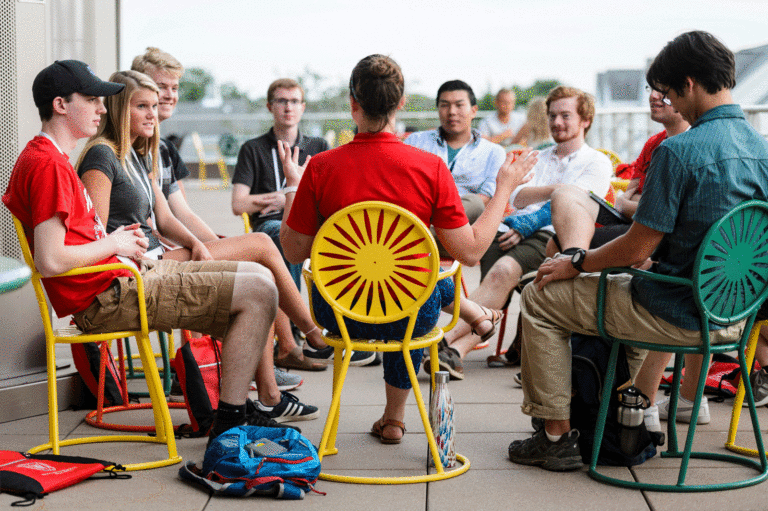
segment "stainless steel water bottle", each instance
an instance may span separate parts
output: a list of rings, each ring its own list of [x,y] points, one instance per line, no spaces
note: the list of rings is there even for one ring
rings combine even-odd
[[[618,392],[618,398],[619,404],[617,410],[617,420],[620,425],[620,448],[627,456],[633,456],[636,454],[639,438],[639,428],[644,420],[644,411],[645,405],[642,393],[635,386],[631,386]]]

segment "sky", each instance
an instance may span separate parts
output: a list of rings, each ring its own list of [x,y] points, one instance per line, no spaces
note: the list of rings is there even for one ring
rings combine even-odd
[[[555,79],[594,93],[597,73],[612,69],[641,69],[669,40],[688,30],[705,30],[713,33],[734,51],[768,44],[768,2],[761,0],[583,0],[439,0],[329,0],[321,1],[299,0],[133,0],[121,2],[120,69],[129,68],[132,58],[149,46],[157,46],[178,58],[187,67],[203,67],[220,83],[233,82],[253,99],[264,96],[270,82],[279,77],[298,77],[308,69],[324,77],[315,89],[307,91],[311,98],[327,87],[345,85],[356,62],[370,53],[388,54],[399,63],[405,76],[406,92],[433,96],[442,82],[459,77],[470,84],[478,95],[514,84],[527,88],[537,79]]]

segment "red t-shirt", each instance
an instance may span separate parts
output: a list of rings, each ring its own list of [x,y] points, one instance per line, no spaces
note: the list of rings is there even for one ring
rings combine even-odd
[[[651,160],[653,152],[667,136],[666,130],[651,136],[644,145],[637,159],[632,164],[622,164],[617,167],[616,174],[625,173],[629,179],[639,178],[637,193],[642,193],[647,170]]]
[[[82,245],[104,238],[106,234],[102,224],[83,185],[65,155],[61,153],[51,141],[42,136],[37,136],[28,143],[16,162],[2,201],[11,212],[23,224],[31,250],[34,255],[34,227],[56,215],[61,218],[66,228],[64,245]],[[63,317],[83,310],[91,304],[96,295],[107,289],[116,277],[132,275],[126,270],[99,273],[43,280],[48,297],[57,315]],[[96,264],[115,263],[119,261],[114,255]]]
[[[325,219],[340,209],[359,202],[371,200],[386,201],[400,206],[412,212],[426,224],[446,229],[458,228],[468,223],[456,186],[448,169],[440,157],[406,145],[393,134],[387,133],[357,134],[352,142],[312,157],[299,185],[287,223],[293,230],[306,235],[314,236]]]

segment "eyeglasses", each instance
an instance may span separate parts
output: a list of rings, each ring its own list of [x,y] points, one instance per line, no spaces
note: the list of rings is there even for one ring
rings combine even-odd
[[[650,85],[645,85],[645,89],[649,94],[653,91],[655,91],[659,93],[662,97],[661,99],[664,104],[671,106],[672,104],[670,100],[667,97],[668,90],[664,92],[661,91],[657,89],[652,88]]]
[[[270,102],[279,106],[284,107],[288,105],[295,106],[297,106],[302,103],[302,101],[297,99],[293,99],[277,98],[279,99],[274,99]]]

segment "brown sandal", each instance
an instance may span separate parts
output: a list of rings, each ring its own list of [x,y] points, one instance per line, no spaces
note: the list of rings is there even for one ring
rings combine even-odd
[[[274,360],[274,365],[278,367],[289,369],[294,369],[312,371],[323,371],[327,369],[327,365],[325,364],[314,362],[304,357],[302,349],[300,346],[296,346],[289,354],[279,358],[275,355]]]
[[[399,444],[403,438],[395,438],[385,437],[383,433],[384,427],[389,426],[400,428],[403,434],[406,432],[404,423],[393,419],[380,419],[374,423],[370,432],[371,435],[379,438],[382,444]]]
[[[481,336],[480,337],[481,342],[485,342],[495,334],[497,329],[497,325],[501,320],[503,316],[503,311],[487,308],[481,305],[479,306],[483,311],[485,313],[470,324],[472,334]],[[485,320],[491,321],[492,327],[489,331],[482,335],[477,332],[476,329]]]

